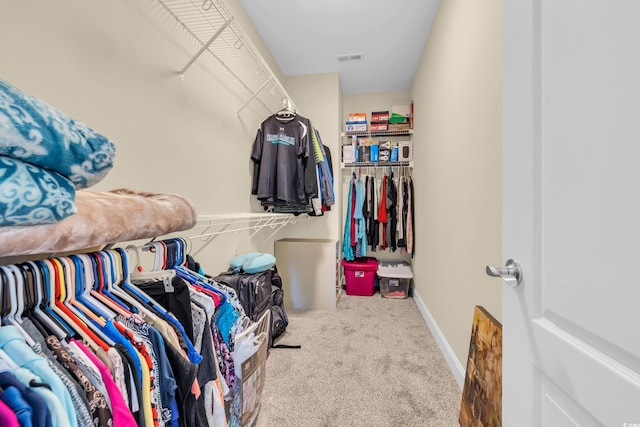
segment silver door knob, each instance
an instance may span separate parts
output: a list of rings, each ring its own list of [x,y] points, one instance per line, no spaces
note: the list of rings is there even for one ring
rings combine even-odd
[[[506,263],[505,267],[486,266],[486,272],[488,276],[495,277],[500,277],[504,282],[513,287],[519,286],[522,278],[522,271],[519,263],[513,259],[509,259]]]

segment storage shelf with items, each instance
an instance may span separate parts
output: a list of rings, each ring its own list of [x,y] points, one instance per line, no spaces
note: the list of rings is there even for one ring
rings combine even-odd
[[[345,130],[341,135],[343,139],[341,163],[342,167],[367,166],[412,166],[413,154],[413,143],[412,138],[413,132],[412,105],[392,105],[391,111],[374,111],[370,113],[370,122],[367,122],[367,113],[350,113],[345,123]]]
[[[397,130],[375,131],[348,131],[342,132],[341,136],[345,137],[350,137],[354,136],[359,137],[374,137],[397,136],[407,136],[413,134],[413,129],[401,129]]]
[[[410,137],[414,133],[409,128],[408,130],[398,131],[368,132],[344,132],[341,136],[350,138],[342,146],[342,156],[341,163],[342,167],[367,166],[413,166],[413,141],[403,137]]]
[[[414,186],[412,178],[413,164],[413,121],[407,113],[393,107],[390,111],[375,111],[370,114],[370,121],[362,120],[363,113],[351,113],[341,134],[343,143],[342,150],[341,167],[352,171],[343,173],[343,192],[346,196],[342,256],[346,293],[350,295],[371,295],[375,293],[372,280],[366,283],[366,291],[354,289],[358,281],[367,275],[358,263],[364,260],[377,260],[381,262],[402,262],[409,266],[414,253],[414,217]],[[392,277],[383,279],[385,297],[405,298],[408,294],[408,281]],[[353,265],[357,265],[355,277],[350,270]],[[374,267],[370,273],[371,278],[377,274]],[[392,115],[399,110],[404,116]]]

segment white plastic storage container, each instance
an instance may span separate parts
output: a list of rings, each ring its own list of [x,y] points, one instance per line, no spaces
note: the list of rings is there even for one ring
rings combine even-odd
[[[409,293],[409,288],[411,280],[413,276],[410,266],[406,262],[400,261],[380,261],[377,271],[377,274],[379,278],[380,290],[381,296],[387,298],[407,298]]]

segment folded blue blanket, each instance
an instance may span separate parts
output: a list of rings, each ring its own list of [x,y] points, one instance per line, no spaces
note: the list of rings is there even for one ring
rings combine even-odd
[[[104,136],[91,129],[84,124],[71,118],[40,100],[25,93],[0,78],[0,154],[22,160],[36,166],[51,170],[67,178],[79,189],[91,186],[102,180],[112,167],[115,154],[115,145]]]
[[[56,222],[76,213],[75,190],[71,182],[58,174],[6,156],[0,156],[0,226],[46,224]]]

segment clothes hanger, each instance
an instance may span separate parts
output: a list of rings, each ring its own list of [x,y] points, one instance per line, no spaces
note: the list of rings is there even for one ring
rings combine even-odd
[[[36,345],[28,333],[24,330],[20,324],[22,320],[21,316],[24,306],[24,284],[22,280],[22,276],[19,272],[18,268],[14,265],[6,266],[0,267],[5,273],[6,282],[4,283],[4,287],[8,288],[10,299],[9,301],[11,305],[8,313],[2,320],[3,324],[8,325],[13,325],[21,334],[29,346]]]
[[[57,259],[62,263],[65,274],[65,280],[64,285],[66,288],[66,297],[63,303],[82,320],[87,324],[87,326],[96,332],[95,325],[105,326],[105,319],[101,315],[95,306],[93,311],[81,301],[76,298],[76,294],[82,294],[82,289],[85,284],[85,278],[82,269],[82,264],[78,265],[69,257],[61,257]],[[96,333],[100,335],[100,330]]]
[[[24,301],[25,304],[23,313],[30,314],[33,309],[35,302],[35,279],[33,273],[29,267],[29,266],[24,263],[17,265],[19,271],[22,276],[24,284],[25,284],[24,289],[25,292]]]
[[[97,280],[95,281],[94,288],[97,292],[96,297],[101,294],[118,305],[120,309],[130,313],[128,305],[114,294],[113,294],[110,279],[110,261],[105,252],[95,252],[88,255],[92,262],[94,269],[94,273]]]
[[[14,277],[11,271],[5,266],[0,266],[0,272],[2,272],[2,285],[4,293],[2,316],[2,324],[10,323],[15,309],[16,309],[16,294]]]
[[[286,123],[291,121],[295,119],[297,115],[295,109],[291,104],[288,98],[282,97],[283,108],[274,114],[274,116],[278,121]]]
[[[131,283],[126,250],[121,248],[114,249],[121,255],[123,273],[124,279],[121,283],[122,287],[144,303],[157,313],[165,320],[175,326],[182,336],[187,347],[187,355],[190,361],[195,364],[199,364],[202,360],[202,356],[200,354],[195,348],[186,333],[182,324],[163,307],[154,301],[154,300],[141,290]]]
[[[55,258],[44,260],[44,262],[50,270],[50,278],[52,286],[49,300],[53,299],[52,310],[65,320],[75,333],[74,335],[79,336],[93,347],[100,346],[106,351],[109,346],[95,334],[89,330],[88,326],[71,311],[64,303],[66,296],[66,289],[63,283],[65,279],[62,265],[59,260]]]
[[[140,303],[129,294],[118,286],[123,282],[125,278],[122,266],[124,261],[121,258],[120,253],[114,250],[102,251],[102,255],[109,260],[110,269],[109,270],[111,274],[108,277],[108,282],[106,285],[110,291],[112,296],[116,296],[127,305],[127,309],[120,310],[120,314],[125,317],[133,317],[140,321],[144,321],[143,317],[140,316],[141,307]]]
[[[22,322],[22,314],[24,310],[25,294],[25,283],[22,275],[20,271],[17,266],[13,265],[6,266],[12,271],[15,282],[16,297],[16,309],[13,314],[13,318],[18,325]]]
[[[110,346],[94,330],[94,326],[91,320],[86,318],[72,303],[72,299],[75,294],[75,268],[63,257],[61,258],[53,258],[49,260],[53,267],[55,274],[54,279],[55,283],[56,297],[55,304],[58,309],[65,314],[70,322],[70,324],[87,343],[89,345],[93,347],[98,346],[102,347],[106,352]]]
[[[40,260],[36,262],[42,275],[41,287],[43,292],[43,299],[40,306],[45,314],[58,324],[65,331],[66,339],[77,336],[77,332],[67,323],[67,320],[63,319],[54,308],[55,304],[55,287],[52,266],[45,260]]]
[[[138,263],[135,270],[131,271],[129,277],[132,282],[140,281],[159,280],[163,282],[166,292],[173,292],[172,280],[176,274],[175,270],[171,269],[166,269],[167,263],[167,257],[168,250],[167,245],[163,242],[152,242],[144,246],[143,250],[146,249],[154,253],[153,270],[151,271],[144,271],[140,262],[138,250],[136,247],[136,252]]]
[[[65,326],[58,322],[54,317],[49,315],[43,311],[43,306],[47,304],[48,300],[48,296],[43,290],[44,285],[43,283],[42,268],[32,261],[29,261],[22,265],[33,274],[35,295],[33,307],[31,311],[32,319],[35,319],[48,333],[44,335],[55,335],[60,341],[65,340],[68,336]]]
[[[76,279],[75,296],[75,300],[104,319],[108,319],[114,317],[114,313],[107,308],[99,301],[92,296],[90,292],[94,282],[94,276],[91,262],[85,254],[80,254],[78,255],[72,255],[69,257],[70,261],[74,263],[77,277]]]
[[[127,318],[134,315],[135,310],[132,306],[131,302],[114,287],[108,292],[103,292],[105,287],[104,284],[105,276],[98,270],[99,262],[105,254],[101,254],[97,257],[86,255],[83,258],[88,268],[90,268],[94,276],[93,282],[93,286],[87,288],[91,297],[105,306],[113,315],[108,318],[112,319],[118,315]]]

